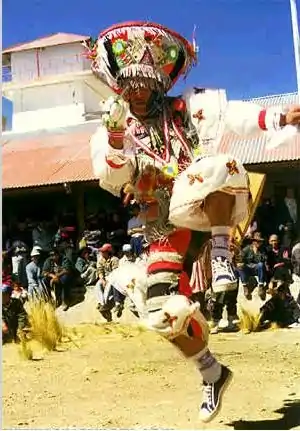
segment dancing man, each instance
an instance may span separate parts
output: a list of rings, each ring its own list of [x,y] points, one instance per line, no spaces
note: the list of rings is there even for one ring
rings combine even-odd
[[[294,108],[286,113],[279,108],[264,109],[259,106],[242,102],[227,102],[224,90],[193,89],[181,97],[167,97],[167,93],[181,75],[186,75],[196,59],[195,47],[177,33],[157,24],[142,22],[130,22],[113,26],[101,33],[96,43],[90,47],[89,55],[92,60],[92,70],[99,79],[105,79],[117,97],[107,101],[102,124],[91,139],[91,151],[94,173],[100,180],[100,186],[117,196],[130,195],[139,203],[145,222],[145,236],[150,245],[150,251],[147,263],[146,326],[161,334],[178,347],[185,357],[194,361],[203,379],[203,399],[200,409],[201,420],[209,422],[220,410],[222,396],[233,374],[226,366],[219,363],[208,348],[209,327],[197,304],[190,300],[189,272],[192,250],[195,258],[200,249],[194,232],[206,232],[212,236],[212,287],[215,292],[234,290],[238,284],[232,267],[229,246],[229,235],[231,227],[242,221],[247,214],[248,194],[248,178],[245,170],[239,161],[226,154],[213,155],[216,145],[226,128],[244,136],[257,132],[278,133],[288,125],[298,125],[300,118],[300,108]],[[290,136],[295,132],[288,129],[286,135]]]

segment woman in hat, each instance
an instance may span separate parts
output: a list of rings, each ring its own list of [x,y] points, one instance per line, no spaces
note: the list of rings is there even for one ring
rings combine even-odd
[[[215,152],[225,127],[241,135],[262,131],[274,132],[289,124],[300,124],[300,108],[296,107],[285,114],[281,109],[264,109],[259,106],[240,102],[227,102],[224,91],[193,88],[183,97],[168,97],[167,93],[173,86],[180,76],[187,74],[196,59],[195,47],[177,33],[160,25],[147,22],[129,22],[115,25],[101,33],[96,43],[90,46],[88,54],[92,61],[92,69],[99,79],[105,79],[117,96],[109,100],[104,108],[107,112],[103,117],[103,124],[91,139],[91,151],[94,173],[100,180],[101,187],[118,196],[125,185],[125,193],[132,194],[141,207],[145,221],[145,237],[151,243],[148,264],[147,293],[148,327],[162,334],[181,350],[187,358],[193,358],[204,380],[204,398],[199,411],[203,421],[210,421],[219,411],[222,395],[231,378],[231,371],[217,361],[208,348],[208,326],[197,305],[187,298],[191,293],[188,274],[183,270],[183,263],[194,235],[191,230],[212,232],[212,287],[221,291],[236,289],[237,281],[232,267],[229,246],[229,234],[231,226],[240,222],[247,214],[248,190],[248,180],[245,170],[239,161],[225,154],[208,155]],[[277,137],[279,143],[290,133],[296,133],[293,127]],[[200,234],[198,253],[203,238]]]

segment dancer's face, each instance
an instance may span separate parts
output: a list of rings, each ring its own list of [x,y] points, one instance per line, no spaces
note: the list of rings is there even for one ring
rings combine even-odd
[[[143,115],[147,113],[147,107],[152,93],[151,89],[142,87],[144,88],[142,88],[130,89],[124,96],[125,100],[128,102],[133,113],[135,113],[138,115]]]

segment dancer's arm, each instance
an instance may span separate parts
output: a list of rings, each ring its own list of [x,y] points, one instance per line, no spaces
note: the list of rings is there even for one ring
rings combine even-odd
[[[233,132],[242,137],[246,137],[260,133],[266,133],[270,146],[276,146],[294,136],[298,131],[297,127],[300,123],[300,107],[296,106],[292,107],[288,110],[280,106],[273,106],[266,108],[254,103],[239,101],[226,101],[226,94],[224,90],[198,89],[193,89],[186,92],[184,96],[192,123],[196,129],[199,136],[211,136],[213,138],[218,132],[218,126],[220,118],[220,112],[225,112],[225,130]]]
[[[269,131],[273,132],[278,131],[288,124],[287,120],[287,116],[282,107],[278,106],[274,106],[267,108],[265,108],[257,104],[239,101],[229,101],[227,107],[225,119],[226,123],[226,128],[242,136],[246,136],[255,133],[263,131]]]
[[[125,115],[124,115],[116,121],[118,127],[109,127],[114,121],[109,115],[105,125],[101,125],[91,139],[90,144],[91,156],[94,175],[100,180],[100,186],[118,197],[122,187],[131,180],[135,169],[135,159],[132,157],[125,154],[125,146],[126,136],[124,122],[125,124]]]

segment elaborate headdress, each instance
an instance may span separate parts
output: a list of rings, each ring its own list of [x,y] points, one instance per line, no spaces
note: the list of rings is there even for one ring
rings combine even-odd
[[[120,94],[129,86],[133,87],[144,84],[145,86],[154,88],[158,86],[167,92],[181,75],[186,75],[196,59],[195,47],[179,34],[158,24],[143,22],[128,22],[115,25],[100,33],[98,40],[91,46],[87,46],[89,51],[88,55],[92,60],[92,69],[95,74],[104,77],[108,84],[116,93]]]

